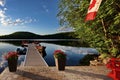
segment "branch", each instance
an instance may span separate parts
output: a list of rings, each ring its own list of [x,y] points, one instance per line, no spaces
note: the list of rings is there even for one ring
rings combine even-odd
[[[106,39],[107,37],[107,31],[105,27],[105,25],[103,19],[101,19],[103,29]]]

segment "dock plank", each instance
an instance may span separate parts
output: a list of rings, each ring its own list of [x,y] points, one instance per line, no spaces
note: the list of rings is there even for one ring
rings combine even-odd
[[[111,71],[107,69],[106,66],[66,66],[66,67],[65,71],[59,71],[55,68],[57,67],[53,67],[37,66],[26,66],[22,67],[18,67],[16,72],[9,72],[9,70],[7,67],[1,75],[0,73],[0,80],[113,80],[113,79],[107,76],[108,72],[109,72]]]
[[[33,44],[28,44],[28,49],[26,55],[24,66],[48,66],[43,58],[35,47],[35,45]]]

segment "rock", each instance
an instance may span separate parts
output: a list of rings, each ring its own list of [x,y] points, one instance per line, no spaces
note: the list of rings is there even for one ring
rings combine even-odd
[[[110,58],[108,57],[104,59],[103,58],[103,63],[106,64],[109,62]]]
[[[90,66],[100,66],[105,65],[100,61],[96,60],[92,60],[91,62],[90,60]]]

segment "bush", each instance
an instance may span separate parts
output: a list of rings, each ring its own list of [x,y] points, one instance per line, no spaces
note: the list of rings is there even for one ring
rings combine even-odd
[[[85,55],[81,60],[80,58],[79,64],[80,62],[80,66],[89,66],[90,65],[90,61],[96,59],[94,58],[98,58],[99,55],[97,54],[89,54]]]

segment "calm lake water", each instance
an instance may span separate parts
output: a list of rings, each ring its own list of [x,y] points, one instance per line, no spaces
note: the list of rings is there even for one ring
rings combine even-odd
[[[78,47],[67,46],[63,45],[55,44],[51,43],[41,42],[41,44],[40,42],[41,46],[46,46],[45,52],[46,50],[46,56],[44,58],[48,65],[51,66],[55,66],[55,64],[53,54],[54,50],[59,49],[64,51],[67,56],[67,60],[66,65],[68,66],[72,66],[79,65],[79,63],[80,59],[84,57],[86,54],[90,54],[97,53],[97,52],[96,50],[92,48]],[[4,42],[0,42],[0,65],[1,67],[5,67],[7,66],[7,62],[8,61],[4,60],[3,55],[8,52],[11,51],[16,51],[16,49],[20,47],[21,49],[21,46],[20,45],[16,45],[6,42],[8,43]],[[21,55],[20,57],[19,55],[19,63],[23,62],[25,57],[25,55]]]

